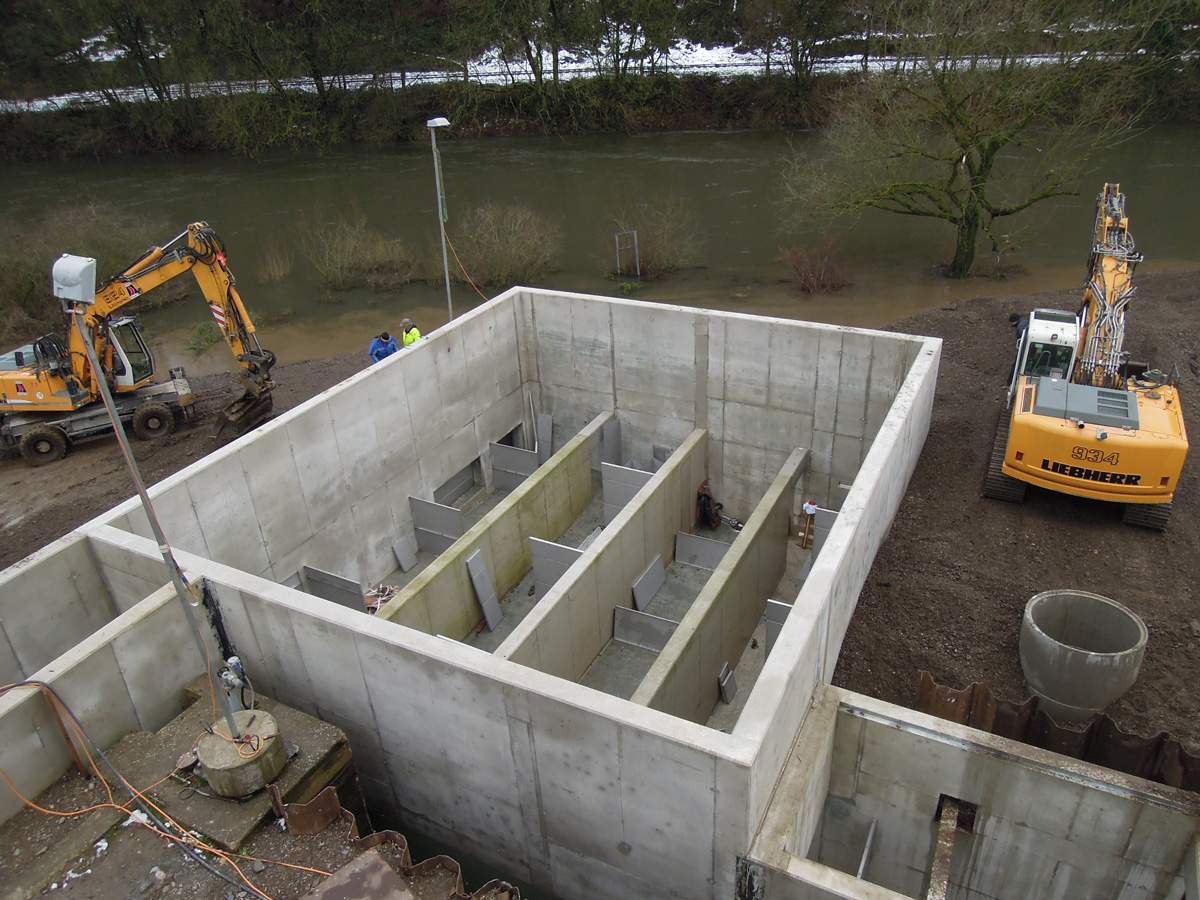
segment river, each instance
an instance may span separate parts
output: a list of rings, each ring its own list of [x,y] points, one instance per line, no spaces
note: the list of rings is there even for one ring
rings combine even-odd
[[[709,132],[458,140],[444,129],[438,134],[452,241],[457,219],[483,202],[521,203],[560,222],[563,239],[560,270],[544,282],[550,288],[619,295],[621,285],[604,274],[614,268],[618,210],[639,203],[676,203],[694,227],[690,268],[625,295],[653,301],[868,327],[964,297],[1082,287],[1096,195],[1105,180],[1119,181],[1126,193],[1133,232],[1147,257],[1141,271],[1200,267],[1200,125],[1159,126],[1107,152],[1073,196],[1049,200],[1012,221],[1021,229],[1021,249],[1008,260],[1019,268],[1002,280],[949,281],[932,273],[950,255],[954,233],[943,223],[875,212],[836,226],[839,253],[851,285],[835,295],[807,296],[796,291],[779,259],[781,248],[819,241],[819,232],[788,233],[782,224],[788,213],[776,199],[791,150],[817,139],[802,131]],[[246,304],[265,321],[259,338],[285,363],[362,350],[379,330],[396,330],[400,316],[410,316],[425,333],[447,322],[444,287],[417,281],[394,293],[359,289],[322,296],[317,275],[300,250],[299,225],[306,219],[329,221],[361,214],[375,231],[402,241],[421,256],[417,276],[441,275],[433,165],[429,144],[384,147],[346,147],[320,154],[283,152],[252,160],[217,155],[0,165],[5,191],[0,201],[0,216],[37,217],[57,206],[85,202],[169,224],[167,233],[147,232],[144,246],[130,247],[130,261],[149,245],[164,243],[195,220],[207,220],[226,241],[230,266]],[[144,317],[162,364],[183,365],[196,375],[233,366],[221,345],[198,357],[185,348],[196,326],[208,318],[200,302],[149,313]],[[290,275],[275,284],[257,284],[255,274],[269,244],[285,248],[294,261]],[[456,315],[483,301],[469,286],[455,284],[452,298]]]

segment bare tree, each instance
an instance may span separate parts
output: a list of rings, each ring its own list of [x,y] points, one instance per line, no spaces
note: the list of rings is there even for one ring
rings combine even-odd
[[[845,89],[827,136],[827,159],[819,166],[797,156],[785,180],[785,193],[797,209],[836,215],[874,209],[943,220],[955,227],[955,251],[945,271],[949,277],[968,277],[982,242],[1001,250],[996,222],[1052,197],[1069,193],[1092,152],[1130,135],[1140,120],[1136,83],[1145,66],[1161,64],[1139,50],[1159,12],[1149,0],[1128,21],[1115,21],[1103,0],[1059,4],[1038,0],[885,0],[877,15],[893,24],[893,55],[873,59],[871,69]]]

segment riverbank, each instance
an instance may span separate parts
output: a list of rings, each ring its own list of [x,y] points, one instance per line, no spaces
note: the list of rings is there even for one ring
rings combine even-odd
[[[620,84],[601,78],[578,79],[540,88],[530,82],[502,85],[457,82],[415,85],[396,90],[371,88],[328,92],[323,98],[302,91],[284,97],[246,93],[154,102],[91,103],[50,110],[0,112],[0,162],[219,152],[251,157],[278,146],[321,149],[346,144],[403,144],[428,141],[427,120],[437,116],[448,117],[458,137],[495,137],[819,126],[826,119],[832,92],[843,76],[826,76],[801,81],[791,77],[629,74]]]

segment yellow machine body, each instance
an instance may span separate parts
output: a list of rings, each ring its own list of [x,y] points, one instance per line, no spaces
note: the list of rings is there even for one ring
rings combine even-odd
[[[1035,412],[1041,378],[1021,377],[1016,395],[1003,467],[1004,474],[1039,487],[1088,498],[1129,503],[1170,503],[1189,448],[1177,389],[1169,385],[1141,385],[1133,378],[1123,392],[1136,407],[1138,427],[1133,429],[1090,422],[1065,415],[1054,416]]]

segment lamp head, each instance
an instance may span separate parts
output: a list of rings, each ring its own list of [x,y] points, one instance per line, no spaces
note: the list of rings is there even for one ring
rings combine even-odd
[[[433,129],[441,127],[447,127],[451,124],[448,119],[444,117],[437,117],[428,120],[426,124],[428,128]]]

